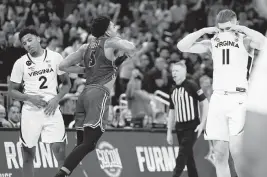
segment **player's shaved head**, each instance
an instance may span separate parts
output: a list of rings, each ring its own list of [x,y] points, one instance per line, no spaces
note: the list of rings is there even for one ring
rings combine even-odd
[[[237,18],[237,16],[235,12],[229,9],[223,9],[225,10],[221,10],[217,15],[216,20],[216,24],[221,23],[225,23],[231,21],[232,21],[232,20]]]

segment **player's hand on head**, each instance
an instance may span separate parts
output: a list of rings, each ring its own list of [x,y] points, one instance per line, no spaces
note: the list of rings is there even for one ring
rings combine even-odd
[[[43,101],[43,96],[37,95],[31,95],[29,98],[29,100],[31,103],[39,108],[45,107],[47,104],[47,103],[44,99]]]
[[[60,99],[59,101],[56,97],[54,98],[49,101],[48,102],[47,106],[45,108],[44,113],[49,116],[54,115],[55,112],[59,104]]]
[[[246,26],[238,25],[233,25],[231,28],[232,31],[239,32],[243,32],[245,27]]]
[[[204,30],[202,31],[206,34],[215,34],[220,32],[220,30],[216,27],[207,27],[200,30]]]

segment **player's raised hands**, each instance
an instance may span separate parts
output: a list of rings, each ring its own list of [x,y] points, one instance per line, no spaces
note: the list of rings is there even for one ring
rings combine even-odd
[[[30,95],[29,98],[29,100],[31,103],[39,108],[45,107],[47,104],[47,103],[44,99],[43,101],[43,96],[37,95]]]
[[[206,34],[212,34],[219,33],[220,32],[218,28],[216,27],[208,27],[200,29]]]
[[[247,27],[240,25],[233,25],[231,28],[231,30],[238,32],[244,32],[244,28],[248,28]]]
[[[54,115],[55,112],[59,104],[59,100],[60,101],[57,97],[55,97],[49,101],[48,102],[47,106],[45,108],[44,112],[47,116]]]

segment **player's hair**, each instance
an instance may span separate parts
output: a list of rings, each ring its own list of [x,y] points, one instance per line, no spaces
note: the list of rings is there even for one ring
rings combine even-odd
[[[221,10],[217,15],[216,20],[216,24],[221,23],[225,23],[232,20],[232,19],[237,18],[237,16],[235,12],[229,9],[223,9],[225,10]]]
[[[21,31],[19,34],[19,38],[20,42],[21,40],[25,35],[30,34],[34,35],[39,37],[39,35],[37,31],[35,29],[31,28],[25,28],[22,30]]]
[[[108,28],[111,20],[110,19],[109,17],[105,16],[99,16],[94,19],[93,20],[91,28],[92,35],[97,38],[104,35]]]

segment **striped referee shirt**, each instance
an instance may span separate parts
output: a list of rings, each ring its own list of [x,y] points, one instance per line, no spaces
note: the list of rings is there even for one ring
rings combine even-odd
[[[170,109],[174,109],[176,122],[176,128],[186,129],[187,128],[193,128],[197,126],[200,122],[199,118],[199,114],[198,103],[206,99],[206,97],[201,89],[194,81],[185,79],[186,80],[179,85],[177,85],[171,90],[170,95]]]

